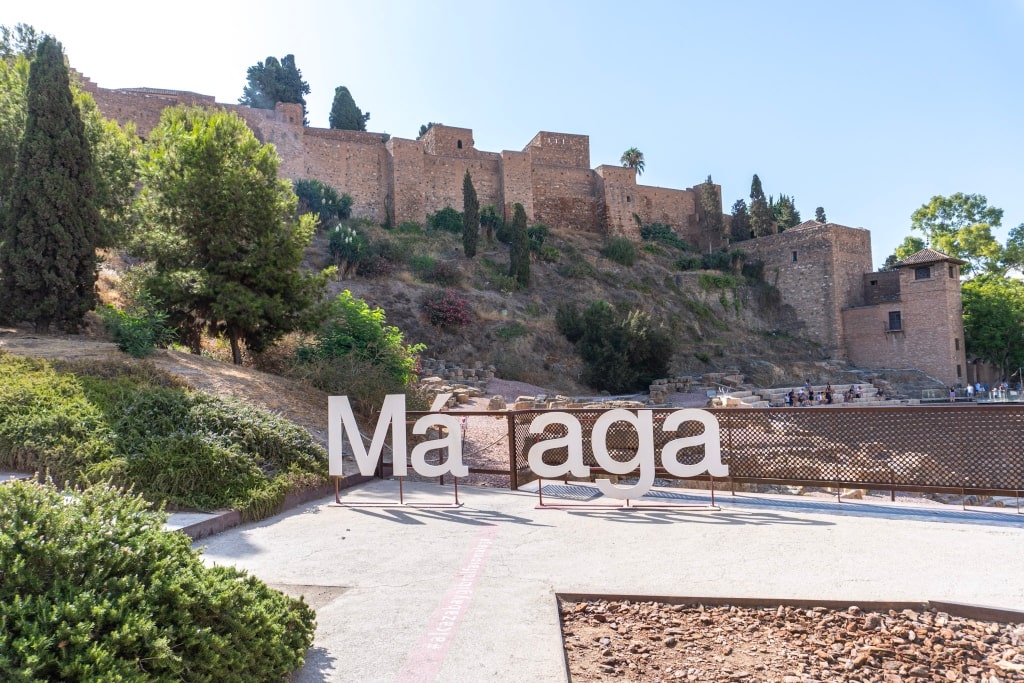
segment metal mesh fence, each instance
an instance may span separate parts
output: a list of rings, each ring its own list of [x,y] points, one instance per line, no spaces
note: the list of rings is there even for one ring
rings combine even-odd
[[[1024,406],[930,406],[827,409],[732,409],[710,410],[719,420],[723,459],[734,482],[767,482],[919,491],[948,489],[1014,494],[1024,488]],[[566,436],[566,427],[556,424],[531,433],[530,424],[546,411],[509,411],[514,443],[510,454],[512,489],[531,478],[527,456],[534,443]],[[607,446],[610,457],[625,462],[635,457],[638,441],[636,429],[625,422],[616,422],[608,429]],[[676,432],[665,433],[661,427],[672,410],[653,410],[656,466],[661,467],[660,450],[670,439],[701,434],[703,427],[697,422],[684,422]],[[594,468],[597,463],[593,453],[591,429],[604,410],[564,410],[580,421],[584,462]],[[684,448],[677,459],[684,464],[699,462],[703,456],[703,446]],[[550,465],[565,462],[568,450],[563,446],[546,450],[542,459]]]

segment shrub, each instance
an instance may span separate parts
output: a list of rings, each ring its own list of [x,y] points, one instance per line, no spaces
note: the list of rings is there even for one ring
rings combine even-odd
[[[500,230],[504,225],[502,217],[498,215],[494,205],[487,205],[481,210],[480,217],[480,222],[486,238],[489,243],[494,240],[496,230]]]
[[[584,363],[583,380],[593,388],[617,393],[642,389],[655,379],[666,376],[672,349],[671,338],[661,326],[654,325],[648,314],[635,309],[622,316],[604,301],[595,301],[580,315],[573,309],[564,306],[556,315],[556,324],[571,342],[576,337],[575,346]]]
[[[605,244],[600,251],[603,256],[623,266],[630,267],[635,264],[637,257],[637,252],[634,242],[628,238],[622,237],[611,237]]]
[[[238,569],[221,566],[206,567],[185,534],[164,532],[165,514],[147,510],[148,504],[139,496],[106,486],[91,487],[66,496],[53,487],[26,482],[13,482],[0,487],[0,624],[0,666],[10,680],[280,680],[302,665],[315,631],[315,612],[300,599],[291,599]]]
[[[550,234],[550,230],[545,224],[536,224],[529,227],[527,231],[528,242],[530,251],[534,253],[539,253],[543,245],[544,240]]]
[[[437,263],[436,259],[428,255],[422,254],[411,256],[409,262],[409,266],[412,272],[422,277],[434,268]]]
[[[423,227],[419,222],[413,221],[404,221],[397,226],[396,231],[400,233],[411,234],[416,234],[423,233]]]
[[[689,250],[690,246],[684,241],[679,238],[671,227],[667,225],[659,223],[653,223],[645,225],[641,224],[640,229],[641,240],[657,242],[683,250]],[[634,213],[634,218],[640,221]]]
[[[405,345],[403,333],[396,327],[387,325],[384,311],[379,308],[371,309],[365,301],[355,297],[346,289],[331,304],[329,317],[311,343],[298,349],[297,358],[301,363],[308,364],[318,361],[333,361],[352,356],[381,369],[388,388],[401,390],[414,379],[417,355],[426,347],[422,345]],[[315,384],[327,392],[345,388],[339,383],[314,380]]]
[[[568,263],[560,265],[557,270],[562,277],[569,279],[580,279],[588,277],[593,277],[597,275],[596,269],[588,262],[579,257],[578,260],[574,260]]]
[[[200,509],[229,508],[240,510],[248,520],[274,512],[258,503],[271,493],[279,504],[287,490],[282,479],[304,473],[326,484],[326,454],[303,429],[279,417],[237,400],[226,400],[182,388],[169,381],[149,380],[160,375],[154,369],[142,374],[121,363],[65,363],[59,371],[48,364],[0,354],[0,465],[23,471],[48,471],[56,478],[78,486],[88,481],[111,480],[118,485],[131,486],[150,501]]]
[[[715,252],[703,254],[701,258],[701,266],[705,269],[712,269],[726,271],[731,270],[731,258],[730,253],[726,250],[720,250]]]
[[[168,314],[160,308],[160,302],[143,289],[136,293],[122,310],[108,303],[98,310],[103,321],[105,329],[110,333],[119,349],[133,357],[140,358],[152,353],[156,348],[167,346],[174,338],[174,332],[167,324]]]
[[[358,265],[368,252],[368,243],[363,234],[353,228],[339,224],[329,231],[329,252],[337,265],[343,277],[350,270]]]
[[[394,268],[392,263],[380,255],[373,255],[364,259],[358,264],[357,271],[358,275],[370,279],[375,279],[389,276],[393,272]]]
[[[701,257],[694,255],[690,255],[678,258],[674,264],[676,269],[683,271],[687,271],[700,269],[702,266],[702,261]]]
[[[313,213],[319,217],[321,226],[328,228],[333,227],[338,221],[348,219],[351,214],[351,208],[354,202],[353,198],[347,194],[339,195],[337,191],[332,187],[314,179],[300,179],[293,182],[293,189],[298,198],[298,210],[300,214]]]
[[[428,230],[442,231],[461,235],[463,228],[463,223],[462,214],[449,206],[427,217]]]
[[[458,266],[451,262],[446,261],[436,263],[428,270],[423,274],[423,279],[429,282],[448,287],[454,287],[460,285],[462,281],[462,273]]]
[[[506,342],[525,335],[529,332],[526,327],[517,321],[514,321],[496,330],[495,334],[500,339]]]
[[[520,289],[520,284],[516,277],[509,275],[502,274],[495,277],[495,285],[496,289],[506,295],[510,295],[513,294]]]
[[[556,328],[569,342],[574,344],[582,338],[584,330],[583,325],[583,319],[575,305],[570,303],[563,303],[558,305],[555,315],[555,320]]]
[[[422,309],[427,314],[430,324],[437,327],[448,328],[460,327],[468,324],[472,319],[469,301],[465,298],[450,289],[429,293],[422,302]]]
[[[701,289],[707,291],[725,289],[733,289],[741,284],[737,278],[730,275],[699,274],[698,278],[698,282]]]
[[[550,246],[543,246],[539,249],[538,256],[541,261],[549,263],[557,263],[560,259],[561,255],[558,249]]]

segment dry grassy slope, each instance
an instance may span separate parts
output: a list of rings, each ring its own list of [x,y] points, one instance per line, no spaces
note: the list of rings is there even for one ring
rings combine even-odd
[[[544,243],[560,250],[558,263],[531,263],[532,286],[514,294],[501,293],[497,281],[508,269],[509,251],[507,244],[481,242],[476,258],[464,258],[460,237],[448,234],[400,235],[374,227],[364,229],[372,240],[390,240],[406,245],[406,250],[455,264],[464,276],[459,291],[471,301],[476,318],[472,325],[451,333],[431,327],[420,314],[419,299],[439,285],[427,283],[403,267],[383,279],[347,278],[331,284],[334,291],[345,289],[386,311],[389,323],[405,331],[407,341],[427,343],[426,356],[459,361],[479,361],[496,366],[501,377],[577,392],[580,363],[571,346],[556,330],[553,317],[560,302],[575,302],[580,309],[600,298],[617,306],[642,308],[669,328],[678,348],[671,364],[673,372],[691,374],[738,370],[757,377],[762,385],[800,378],[808,371],[800,366],[823,360],[817,346],[796,340],[800,323],[753,287],[708,291],[699,286],[700,272],[681,272],[672,267],[680,252],[659,247],[660,255],[638,246],[639,259],[633,267],[624,267],[600,255],[601,237],[591,234],[551,234]],[[319,238],[311,253],[310,264],[319,265],[328,262],[326,240]],[[771,334],[784,329],[789,334]]]

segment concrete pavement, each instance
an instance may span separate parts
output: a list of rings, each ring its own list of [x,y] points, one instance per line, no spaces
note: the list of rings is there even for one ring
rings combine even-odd
[[[308,503],[269,520],[243,525],[198,541],[208,562],[239,566],[289,594],[302,595],[317,609],[318,630],[305,667],[293,676],[294,681],[567,681],[555,593],[835,600],[850,602],[940,600],[1024,610],[1024,516],[1013,511],[869,503],[751,495],[716,497],[722,510],[690,509],[609,510],[605,509],[536,510],[537,493],[460,486],[461,508],[345,508],[332,506],[333,497]],[[343,502],[398,501],[396,481],[373,481],[342,492]],[[550,484],[545,487],[545,503],[608,503],[585,486]],[[405,482],[406,502],[450,502],[452,486]],[[706,492],[666,492],[650,501],[704,504]]]

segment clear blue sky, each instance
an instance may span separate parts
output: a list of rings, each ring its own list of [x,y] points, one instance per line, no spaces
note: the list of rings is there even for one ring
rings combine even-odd
[[[347,85],[361,109],[371,112],[369,129],[411,139],[427,120],[473,129],[478,150],[522,149],[538,130],[589,135],[592,166],[618,163],[623,150],[636,146],[646,155],[642,184],[684,189],[711,176],[722,185],[726,212],[736,199],[748,197],[752,173],[760,175],[766,194],[792,194],[805,220],[823,205],[830,221],[871,230],[876,267],[909,232],[909,214],[935,194],[978,193],[1006,212],[998,239],[1024,220],[1024,0],[867,1],[705,0],[701,2],[414,0],[195,2],[38,1],[3,4],[0,24],[29,23],[61,40],[73,66],[103,87],[150,87],[190,90],[233,104],[241,94],[247,67],[268,57],[292,54],[313,92],[306,98],[311,125],[326,127],[335,86]]]

